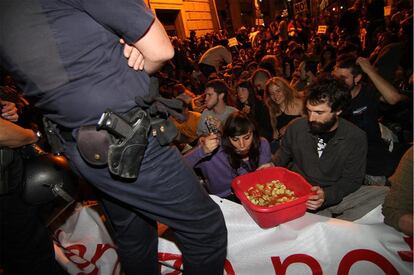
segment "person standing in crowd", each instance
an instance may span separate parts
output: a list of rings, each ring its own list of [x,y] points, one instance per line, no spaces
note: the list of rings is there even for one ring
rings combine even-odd
[[[285,134],[287,128],[294,120],[304,116],[304,99],[298,95],[297,91],[291,87],[285,79],[280,77],[273,77],[267,81],[266,86],[264,99],[269,111],[270,120],[273,130],[273,139],[276,144],[272,144],[272,151],[277,149],[279,141]]]
[[[26,204],[21,196],[21,190],[23,183],[23,161],[17,149],[22,146],[32,144],[37,142],[39,137],[33,130],[23,128],[9,121],[17,122],[18,118],[17,110],[11,102],[0,101],[3,107],[1,111],[0,126],[0,167],[1,171],[0,176],[0,268],[4,269],[5,274],[61,274],[56,261],[53,247],[53,243],[45,223],[40,216],[39,207]]]
[[[342,111],[347,105],[350,99],[349,91],[346,85],[333,78],[322,78],[309,87],[306,108],[308,117],[296,120],[287,130],[280,147],[273,157],[275,166],[289,166],[291,170],[300,174],[313,186],[311,190],[315,193],[309,196],[307,203],[307,208],[321,215],[330,216],[352,221],[361,217],[382,203],[388,188],[381,186],[362,186],[365,173],[367,145],[366,135],[361,129],[349,122],[339,117]]]
[[[219,72],[222,65],[227,65],[232,63],[232,55],[230,51],[227,47],[228,42],[226,38],[220,41],[220,45],[218,45],[209,49],[200,57],[199,64],[200,70],[207,79],[210,75],[210,74]]]
[[[46,117],[57,125],[65,149],[64,153],[70,161],[73,169],[101,191],[103,205],[114,229],[114,238],[124,274],[159,274],[157,220],[174,230],[178,246],[182,251],[184,274],[222,274],[226,255],[227,233],[223,216],[219,208],[198,183],[196,176],[186,164],[175,147],[161,145],[160,141],[151,135],[148,138],[138,176],[127,179],[116,175],[106,167],[90,165],[80,153],[78,147],[80,128],[86,126],[95,128],[102,115],[108,108],[121,116],[137,108],[137,101],[149,95],[150,74],[156,72],[164,62],[174,55],[173,48],[162,25],[142,1],[131,0],[111,1],[34,0],[28,1],[16,1],[8,0],[0,2],[0,38],[0,59],[3,67],[14,76],[26,96],[35,101],[35,106],[42,110]],[[121,37],[128,47],[119,43]]]
[[[200,145],[196,148],[185,155],[185,159],[189,166],[200,169],[207,182],[207,188],[210,193],[233,201],[239,202],[231,190],[231,181],[237,176],[260,169],[271,166],[271,154],[269,144],[266,139],[261,138],[253,120],[242,112],[233,112],[227,119],[223,127],[223,134],[220,138],[220,133],[211,133],[210,135],[200,138]]]
[[[236,84],[237,98],[236,103],[236,107],[241,111],[251,118],[258,127],[259,135],[266,138],[270,142],[272,139],[273,134],[272,129],[270,122],[269,112],[263,102],[256,97],[254,89],[250,81],[248,80],[242,80]]]
[[[277,33],[279,44],[283,46],[284,48],[287,47],[288,39],[288,29],[287,24],[286,17],[284,14],[276,17],[276,21],[278,22],[278,31]]]
[[[404,100],[404,96],[400,94],[392,85],[379,75],[375,69],[366,58],[361,57],[357,58],[353,55],[345,54],[338,57],[333,73],[333,76],[344,81],[350,91],[352,99],[349,105],[344,110],[341,116],[365,131],[368,139],[368,148],[366,178],[366,184],[377,184],[384,185],[387,177],[391,176],[395,168],[395,161],[388,150],[388,144],[382,139],[378,121],[379,117],[380,100],[392,105]],[[373,85],[371,85],[363,80],[363,73],[367,74]]]
[[[237,109],[226,104],[226,98],[228,94],[228,88],[224,80],[218,79],[214,79],[209,81],[206,85],[205,92],[205,103],[206,109],[202,113],[201,118],[198,124],[197,131],[197,136],[207,135],[209,131],[207,124],[211,123],[215,128],[220,129],[226,120],[229,115],[237,110]]]

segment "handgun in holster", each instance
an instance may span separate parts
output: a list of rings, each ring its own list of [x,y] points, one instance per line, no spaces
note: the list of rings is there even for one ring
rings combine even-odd
[[[127,119],[109,110],[103,113],[98,123],[97,130],[107,130],[114,138],[114,142],[109,146],[108,155],[108,167],[111,173],[120,177],[128,179],[133,179],[138,177],[138,175],[148,141],[148,133],[150,126],[150,120],[146,112],[140,108],[136,108],[126,114]]]

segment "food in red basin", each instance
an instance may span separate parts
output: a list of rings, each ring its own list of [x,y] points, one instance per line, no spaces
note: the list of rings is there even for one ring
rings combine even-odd
[[[287,169],[280,167],[272,167],[246,174],[235,178],[232,182],[232,187],[236,195],[240,200],[247,211],[250,215],[260,227],[265,228],[273,227],[285,222],[295,219],[304,215],[306,211],[306,202],[311,192],[311,185],[300,175]],[[254,193],[254,188],[260,189],[257,185],[263,185],[267,183],[271,183],[277,181],[284,184],[286,189],[294,193],[293,199],[285,195],[287,197],[287,201],[276,204],[271,202],[271,206],[266,206],[256,205],[250,201],[245,192],[249,194],[249,190]],[[255,196],[263,195],[256,192]]]

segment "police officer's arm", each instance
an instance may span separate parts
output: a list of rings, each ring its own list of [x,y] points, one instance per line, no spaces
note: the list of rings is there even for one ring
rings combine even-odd
[[[382,97],[382,100],[389,104],[393,105],[407,98],[398,92],[396,88],[390,83],[386,80],[376,71],[375,67],[370,64],[368,59],[361,57],[359,57],[356,62],[367,75],[380,93]]]
[[[164,28],[156,17],[154,21],[146,33],[137,41],[133,45],[142,55],[144,59],[144,70],[150,74],[155,72],[159,70],[163,63],[170,59],[174,56],[174,49],[167,34],[166,33]]]
[[[37,135],[30,129],[26,129],[4,119],[0,118],[0,145],[12,148],[20,147],[28,144],[32,144],[38,141]]]
[[[142,55],[144,59],[144,70],[150,74],[157,71],[162,65],[166,61],[172,58],[174,54],[174,50],[166,33],[162,25],[149,10],[143,0],[128,0],[118,1],[96,0],[92,1],[86,0],[64,0],[84,11],[96,21],[106,28],[110,29],[131,46],[134,46]]]
[[[128,66],[132,68],[137,71],[138,70],[142,70],[144,69],[145,61],[143,56],[140,51],[133,46],[131,46],[125,43],[125,42],[121,37],[120,42],[123,46],[124,44],[124,49],[123,51],[124,55],[128,60]]]

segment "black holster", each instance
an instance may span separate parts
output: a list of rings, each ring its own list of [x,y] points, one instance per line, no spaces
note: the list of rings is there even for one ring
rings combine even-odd
[[[128,136],[109,146],[108,159],[108,167],[111,173],[120,177],[130,179],[137,178],[148,142],[148,132],[150,125],[150,119],[144,110],[140,110],[133,116],[135,117],[131,120],[136,122],[132,126],[131,132]]]
[[[108,165],[109,171],[114,175],[127,179],[132,179],[137,178],[145,152],[148,141],[148,133],[151,127],[151,133],[161,145],[167,145],[174,140],[178,132],[174,124],[168,118],[169,114],[184,121],[186,117],[179,112],[182,111],[182,102],[177,100],[164,98],[159,95],[159,84],[158,79],[152,77],[150,82],[149,97],[138,97],[134,98],[138,106],[122,116],[109,110],[105,111],[102,115],[95,130],[92,126],[81,127],[78,133],[77,142],[78,148],[83,158],[91,165]]]
[[[90,164],[96,166],[102,166],[107,165],[111,174],[127,179],[132,179],[137,178],[145,152],[148,141],[148,133],[150,126],[150,120],[146,112],[139,108],[135,108],[122,116],[109,110],[103,114],[97,126],[84,126],[79,129],[77,137],[77,145],[80,153],[84,160]]]

